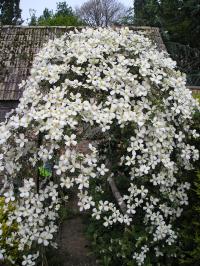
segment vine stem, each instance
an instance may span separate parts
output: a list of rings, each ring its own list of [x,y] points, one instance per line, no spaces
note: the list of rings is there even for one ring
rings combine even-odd
[[[40,173],[39,168],[40,164],[38,164],[37,175],[35,182],[36,180],[36,189],[37,193],[39,193],[40,183]],[[37,145],[38,149],[39,149],[42,144],[43,138],[43,136],[41,132],[39,132],[38,141]]]
[[[112,192],[121,210],[123,214],[126,214],[127,212],[127,207],[117,187],[113,178],[111,177],[110,176],[107,180],[110,186]]]

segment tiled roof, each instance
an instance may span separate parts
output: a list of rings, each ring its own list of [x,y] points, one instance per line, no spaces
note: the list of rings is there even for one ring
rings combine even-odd
[[[10,112],[11,110],[16,108],[18,104],[18,101],[16,100],[0,100],[0,122],[4,121],[5,119],[6,114]]]
[[[1,26],[0,29],[0,100],[17,100],[21,97],[22,93],[18,86],[19,83],[29,75],[29,71],[31,67],[34,55],[40,50],[44,43],[51,39],[58,37],[67,32],[73,29],[73,27],[65,27],[61,26],[51,27],[36,26],[32,27],[24,26]],[[162,39],[159,32],[159,28],[143,27],[129,27],[134,31],[142,31],[148,36],[157,44],[159,49],[165,49]]]

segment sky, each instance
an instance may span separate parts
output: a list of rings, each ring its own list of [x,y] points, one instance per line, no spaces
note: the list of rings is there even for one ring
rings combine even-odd
[[[64,1],[65,0],[20,0],[20,7],[22,10],[22,18],[25,20],[30,17],[30,14],[29,9],[33,9],[36,10],[36,16],[37,16],[41,15],[45,7],[49,8],[51,11],[52,9],[55,10],[56,8],[56,3]],[[66,0],[66,3],[73,8],[74,8],[81,5],[83,3],[87,1],[88,0]],[[129,7],[133,5],[133,0],[118,0],[122,3],[127,7]]]

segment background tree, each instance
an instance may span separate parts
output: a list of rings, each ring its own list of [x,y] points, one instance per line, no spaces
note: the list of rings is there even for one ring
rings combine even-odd
[[[200,17],[200,0],[151,0],[134,0],[134,23],[138,25],[152,26],[156,26],[160,27],[165,33],[165,37],[172,41],[179,42],[183,44],[189,45],[192,47],[200,48],[199,37],[200,39],[200,27],[199,23]]]
[[[86,2],[81,6],[82,7],[76,9],[76,13],[84,22],[90,26],[108,26],[124,17],[127,11],[124,5],[116,0],[90,0]]]
[[[43,12],[43,16],[42,14],[41,19],[48,19],[52,17],[53,15],[53,11],[48,9],[49,8],[45,8]]]
[[[134,14],[135,24],[143,24],[144,22],[144,12],[146,1],[144,0],[135,0],[134,3]]]
[[[200,85],[200,62],[199,58],[200,48],[200,23],[199,25],[200,17],[200,0],[138,0],[134,0],[134,13],[133,22],[135,25],[146,26],[150,26],[159,27],[160,29],[166,46],[173,59],[177,60],[179,68],[188,74],[188,83],[194,85]]]
[[[170,40],[174,41],[200,49],[200,45],[199,41],[200,37],[200,23],[199,25],[200,17],[200,1],[188,0],[182,1],[172,0],[170,1],[162,0],[160,6],[161,4],[161,12],[160,16],[161,16],[163,21],[162,26],[167,30],[170,37]]]
[[[134,18],[133,13],[134,15],[134,9],[133,7],[129,7],[126,12],[125,16],[122,17],[119,21],[119,25],[133,25],[134,23]],[[116,25],[118,24],[116,23],[115,23]]]
[[[15,25],[20,24],[22,23],[21,14],[21,10],[19,6],[20,2],[20,0],[0,0],[0,24],[5,25]]]
[[[71,7],[66,4],[66,2],[61,2],[57,3],[57,8],[55,12],[55,13],[47,8],[44,9],[43,13],[40,17],[36,18],[35,13],[31,15],[31,17],[29,25],[35,26],[33,25],[46,26],[78,26],[83,24],[80,20],[74,13]]]
[[[37,24],[36,10],[34,9],[29,9],[30,19],[29,25],[34,26],[38,25]]]
[[[71,7],[69,6],[68,5],[66,2],[60,2],[56,4],[58,5],[57,6],[56,15],[70,16],[73,15],[73,11]]]
[[[139,25],[140,24],[152,26],[160,26],[160,18],[159,16],[160,12],[160,8],[159,1],[155,0],[136,0],[135,3],[134,9],[135,13],[135,23]]]

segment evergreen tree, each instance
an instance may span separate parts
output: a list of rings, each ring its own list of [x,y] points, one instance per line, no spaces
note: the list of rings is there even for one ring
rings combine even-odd
[[[22,23],[21,16],[21,10],[19,6],[20,2],[20,0],[0,0],[0,24],[5,25],[17,25]]]
[[[48,19],[52,17],[53,15],[53,11],[48,9],[49,8],[45,8],[43,12],[42,18],[44,19]]]
[[[193,47],[200,48],[200,23],[199,25],[200,17],[200,0],[134,0],[134,25],[153,26],[160,27],[165,37],[168,41],[172,41],[184,44]]]
[[[170,53],[172,58],[177,61],[179,68],[187,74],[188,84],[197,86],[200,85],[200,62],[199,58],[200,48],[200,23],[199,25],[200,17],[200,0],[135,0],[134,4],[135,14],[134,12],[133,24],[141,26],[148,26],[159,27],[164,41],[169,53]]]
[[[160,15],[159,17],[160,11],[160,1],[156,0],[135,0],[134,3],[134,23],[137,25],[154,26],[159,27],[161,26]]]
[[[184,2],[183,0],[182,11],[182,19],[183,21],[182,26],[183,24],[182,37],[183,43],[188,44],[192,47],[196,47],[200,49],[200,0],[185,0]]]
[[[139,25],[144,23],[145,15],[144,16],[144,11],[146,3],[146,0],[135,0],[134,3],[134,14],[135,24]]]
[[[160,0],[160,12],[159,16],[161,21],[162,21],[161,25],[164,30],[168,32],[169,40],[183,44],[200,49],[200,23],[199,25],[200,17],[200,0]]]
[[[71,16],[73,15],[73,11],[71,7],[66,4],[66,2],[59,2],[58,4],[57,2],[57,6],[56,15],[58,16],[62,15],[63,16]]]
[[[34,26],[38,25],[37,24],[36,10],[32,9],[29,9],[30,19],[29,25]]]
[[[159,16],[161,19],[161,25],[163,29],[164,30],[168,33],[169,39],[170,41],[174,41],[178,42],[183,43],[183,35],[187,34],[186,33],[185,30],[185,25],[189,23],[185,20],[188,20],[185,16],[183,9],[183,1],[179,0],[161,0],[160,3],[160,12]]]

